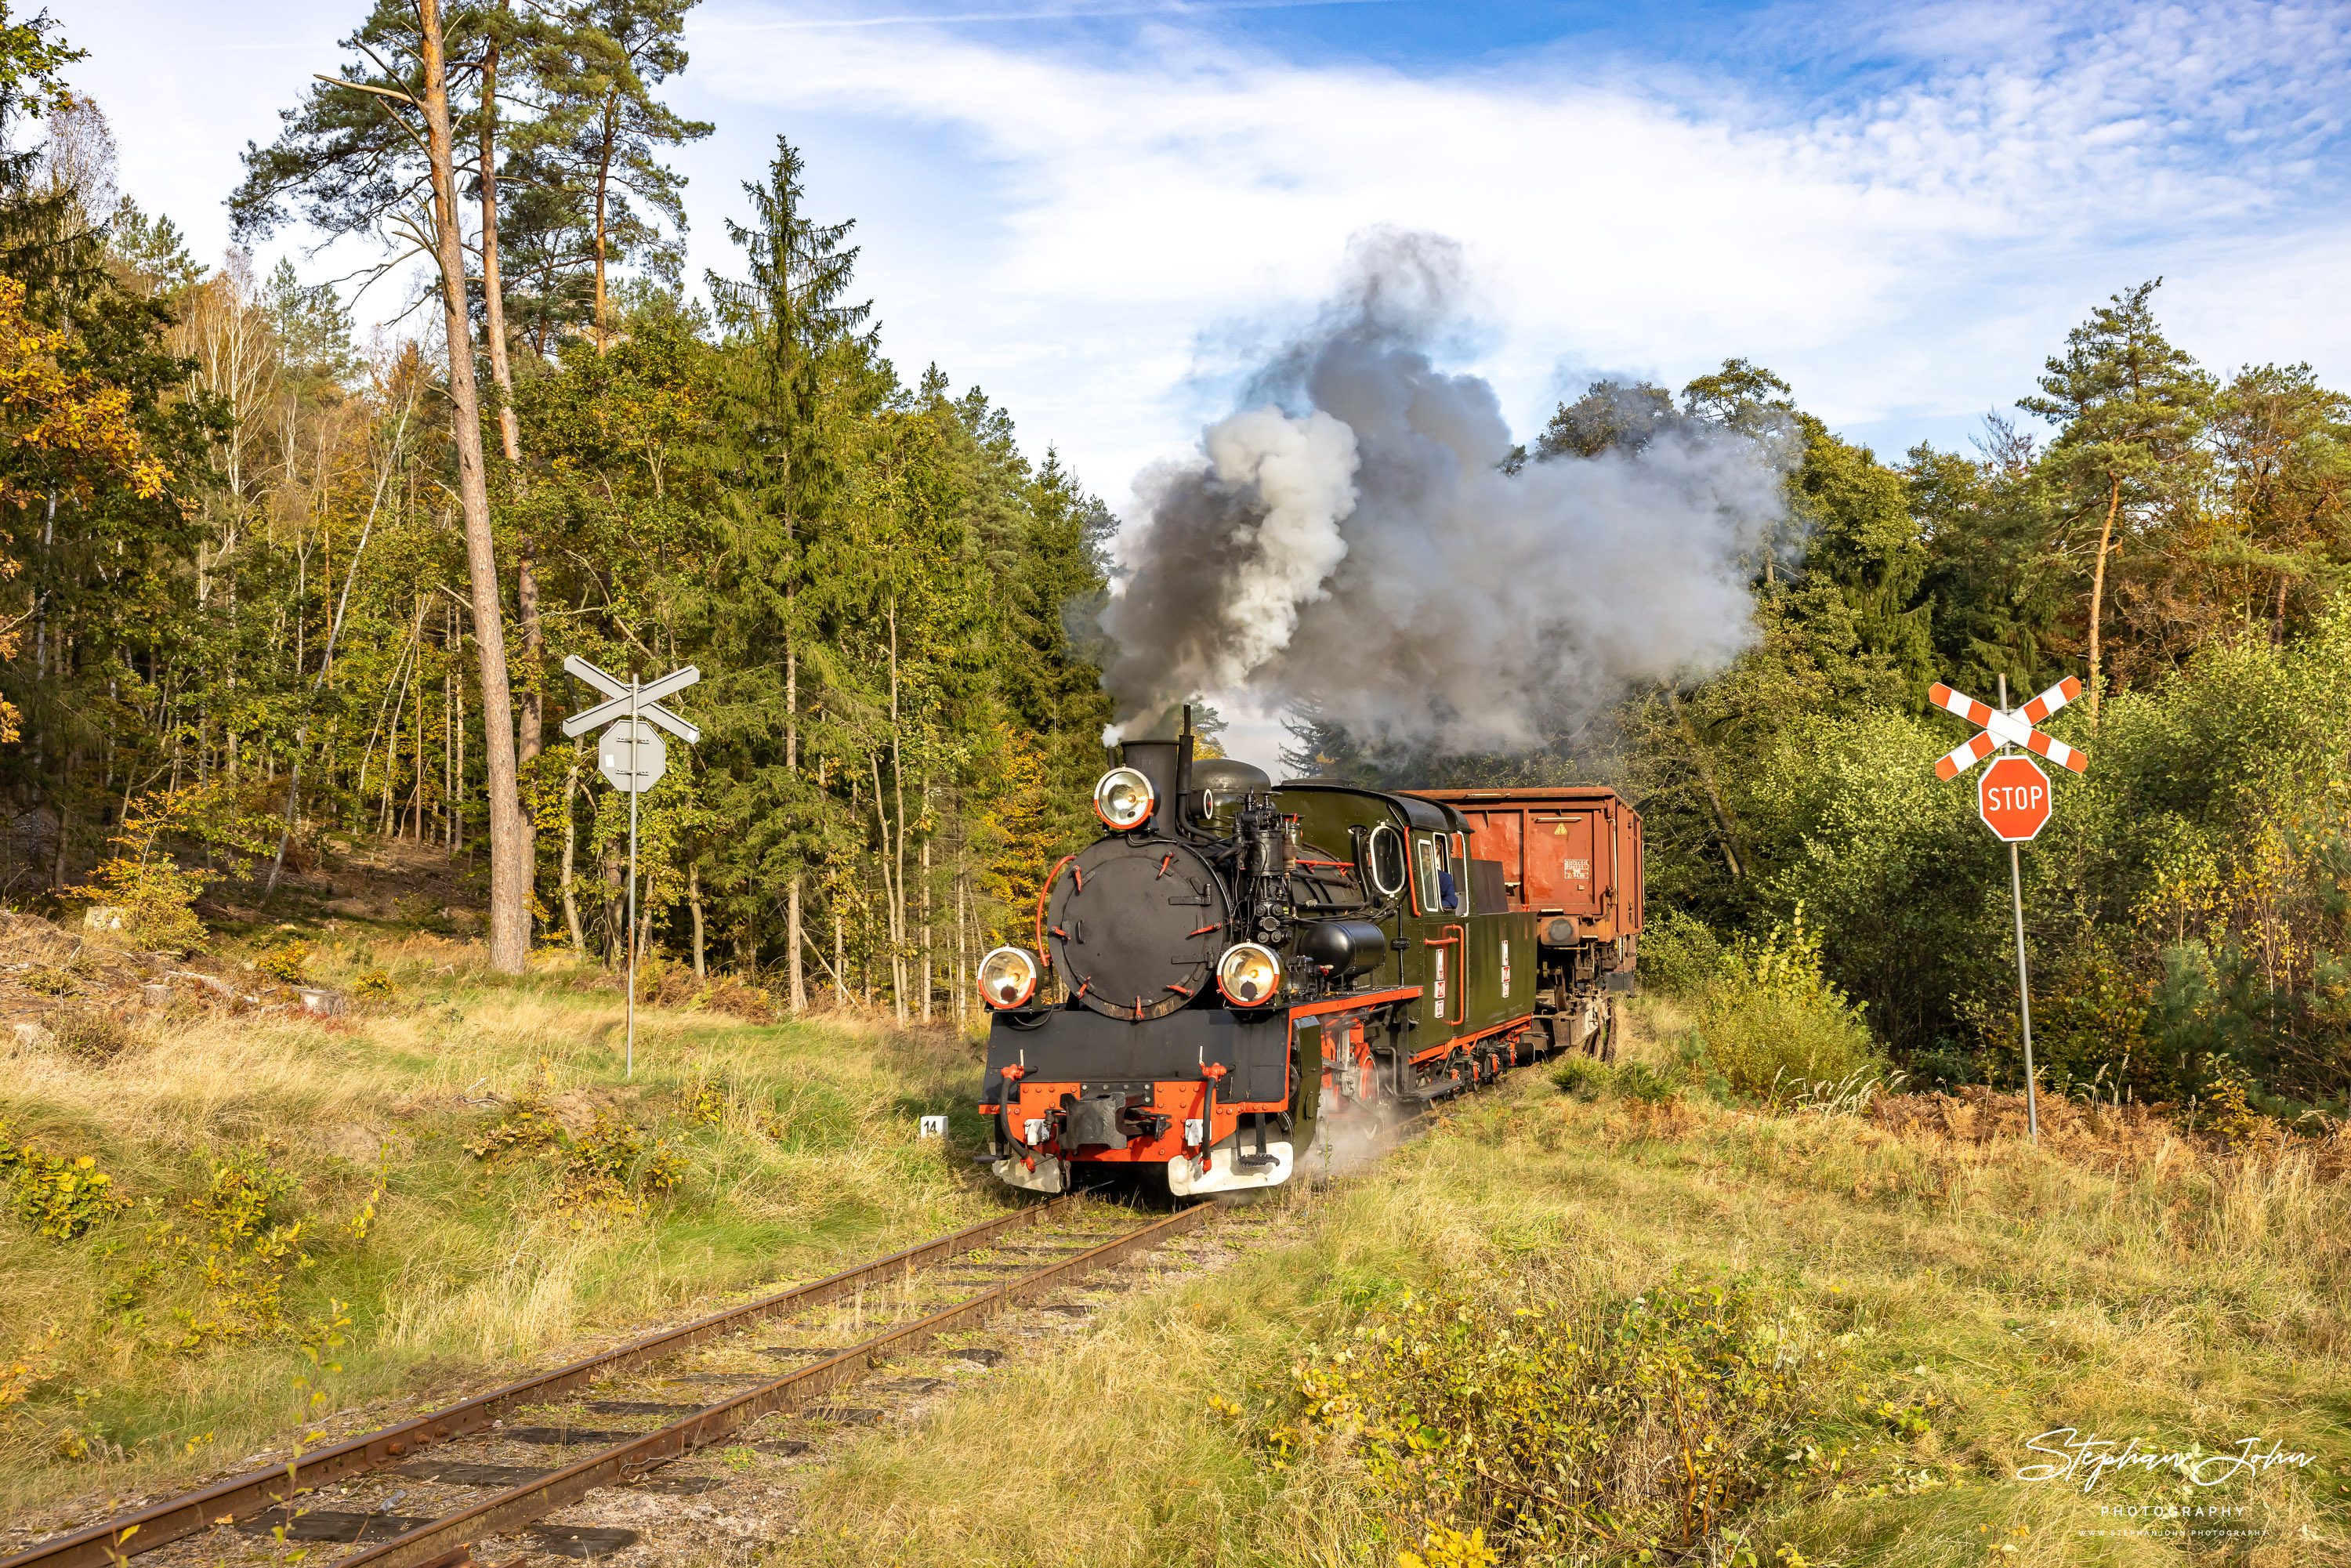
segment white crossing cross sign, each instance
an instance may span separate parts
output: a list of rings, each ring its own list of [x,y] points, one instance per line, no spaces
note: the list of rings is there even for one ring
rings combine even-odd
[[[623,717],[609,727],[600,742],[600,770],[616,789],[634,793],[652,789],[666,772],[666,749],[661,736],[645,720]]]
[[[628,795],[630,810],[627,915],[628,978],[626,1071],[632,1078],[637,928],[637,877],[638,797],[657,784],[666,772],[666,747],[657,730],[664,729],[691,746],[700,739],[699,728],[660,705],[660,699],[697,683],[699,669],[689,666],[649,683],[621,679],[574,654],[563,660],[564,670],[604,695],[609,700],[563,720],[561,732],[573,739],[601,726],[611,725],[599,744],[600,769],[614,788]]]
[[[1992,708],[1938,682],[1929,689],[1931,704],[1979,726],[1983,731],[1938,760],[1936,769],[1938,779],[1949,781],[1987,757],[2001,746],[2015,746],[2078,773],[2085,771],[2089,761],[2082,753],[2040,732],[2034,727],[2080,695],[2082,683],[2070,676],[2017,710]]]
[[[622,681],[574,654],[564,659],[563,669],[612,699],[565,719],[560,727],[566,737],[574,737],[617,718],[634,717],[659,726],[690,745],[699,743],[699,728],[659,705],[660,699],[699,682],[699,669],[690,666],[643,685]]]

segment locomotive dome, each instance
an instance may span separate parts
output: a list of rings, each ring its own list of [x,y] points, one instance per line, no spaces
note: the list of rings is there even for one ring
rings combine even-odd
[[[1196,760],[1190,766],[1190,780],[1193,788],[1210,789],[1221,801],[1266,792],[1271,789],[1270,777],[1262,769],[1236,758],[1219,758]]]

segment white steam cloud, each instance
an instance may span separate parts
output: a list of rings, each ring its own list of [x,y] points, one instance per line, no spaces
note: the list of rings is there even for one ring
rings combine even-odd
[[[1136,483],[1149,518],[1127,541],[1127,585],[1100,615],[1113,647],[1103,680],[1119,703],[1115,734],[1198,694],[1248,693],[1267,707],[1301,701],[1362,737],[1428,742],[1458,750],[1516,750],[1540,742],[1547,717],[1610,700],[1630,682],[1705,673],[1727,664],[1751,637],[1750,576],[1761,537],[1784,513],[1780,470],[1756,441],[1709,427],[1674,423],[1637,452],[1549,460],[1502,472],[1513,440],[1488,382],[1435,370],[1429,346],[1458,320],[1460,249],[1441,237],[1382,231],[1351,246],[1352,283],[1316,329],[1266,366],[1248,406],[1207,430],[1200,455],[1150,469]]]

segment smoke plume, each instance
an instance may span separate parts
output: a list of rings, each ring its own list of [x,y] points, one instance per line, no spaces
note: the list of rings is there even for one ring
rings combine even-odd
[[[1449,239],[1384,230],[1351,246],[1352,281],[1314,328],[1263,367],[1244,408],[1207,429],[1197,455],[1154,466],[1136,482],[1149,516],[1126,541],[1127,584],[1100,616],[1113,646],[1103,680],[1117,700],[1118,729],[1142,725],[1196,694],[1246,693],[1269,708],[1301,702],[1361,737],[1435,743],[1452,750],[1512,750],[1538,743],[1546,719],[1609,701],[1630,682],[1710,671],[1732,659],[1751,636],[1749,579],[1760,538],[1783,513],[1779,469],[1755,440],[1690,421],[1672,421],[1639,448],[1535,462],[1504,473],[1513,442],[1491,386],[1434,368],[1431,347],[1459,321],[1461,253]]]

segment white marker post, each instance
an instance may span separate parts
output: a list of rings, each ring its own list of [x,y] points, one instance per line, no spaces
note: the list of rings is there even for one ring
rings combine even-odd
[[[667,729],[690,745],[699,742],[699,728],[661,706],[658,700],[699,681],[699,670],[692,665],[650,683],[640,683],[632,674],[626,683],[573,654],[563,661],[566,671],[612,699],[567,718],[560,727],[566,737],[575,737],[610,721],[611,727],[600,743],[600,769],[614,788],[628,794],[630,804],[627,912],[627,1017],[625,1076],[633,1077],[634,993],[637,936],[636,874],[639,795],[656,785],[666,772],[666,747],[653,726]]]
[[[1996,750],[2003,752],[1979,779],[1979,814],[1991,831],[2010,846],[2011,893],[2030,1136],[2037,1144],[2037,1087],[2033,1056],[2018,844],[2034,838],[2054,813],[2049,779],[2031,759],[2006,750],[2016,746],[2077,773],[2086,770],[2087,758],[2043,734],[2033,727],[2080,695],[2081,683],[2070,677],[2015,711],[2007,710],[2007,678],[1999,675],[1999,709],[1990,708],[1938,682],[1929,689],[1932,705],[1975,723],[1983,731],[1938,761],[1938,776],[1948,781]]]

